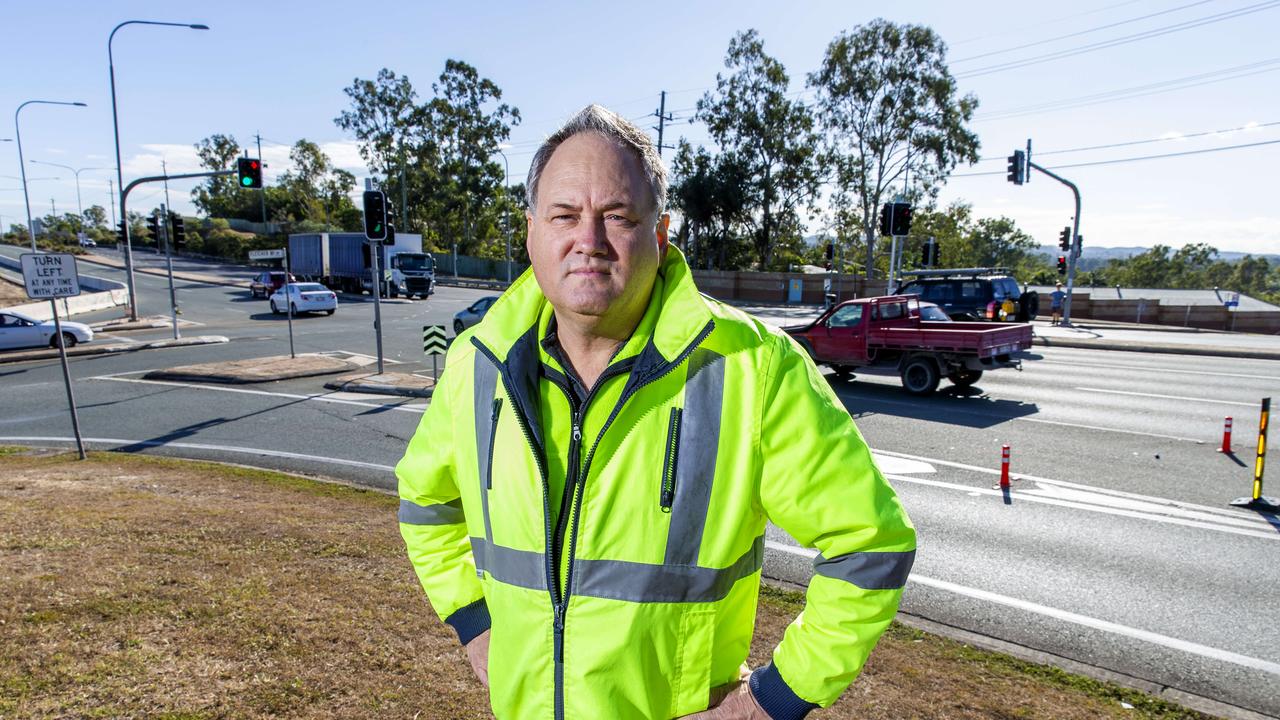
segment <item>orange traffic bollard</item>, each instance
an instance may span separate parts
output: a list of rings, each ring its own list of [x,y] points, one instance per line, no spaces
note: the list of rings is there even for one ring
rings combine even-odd
[[[1006,444],[1002,446],[1001,471],[1000,488],[1005,489],[1010,487],[1009,467],[1010,459],[1010,446]]]
[[[1218,452],[1228,454],[1232,454],[1231,446],[1231,442],[1233,419],[1229,416],[1225,418],[1222,445]]]

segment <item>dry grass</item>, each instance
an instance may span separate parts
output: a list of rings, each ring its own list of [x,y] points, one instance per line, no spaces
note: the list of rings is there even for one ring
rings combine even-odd
[[[0,278],[0,308],[20,305],[32,302],[26,294],[24,285],[12,282],[4,278]]]
[[[454,634],[431,614],[407,562],[394,520],[395,500],[388,496],[261,471],[143,457],[97,454],[79,464],[70,455],[34,456],[0,451],[0,595],[0,717],[216,718],[223,717],[358,718],[487,718],[486,693],[471,676]],[[1201,717],[1135,693],[1030,665],[896,626],[879,645],[862,677],[834,708],[813,714],[817,718],[1004,718]],[[762,661],[800,605],[794,595],[768,589],[763,596],[752,662]],[[1122,710],[1119,698],[1139,707]]]

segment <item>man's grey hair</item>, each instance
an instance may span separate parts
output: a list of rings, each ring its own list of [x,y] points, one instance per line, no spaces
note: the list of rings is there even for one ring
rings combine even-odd
[[[656,148],[649,135],[634,124],[615,113],[597,104],[592,104],[577,113],[558,130],[544,141],[535,154],[530,167],[526,185],[526,200],[531,213],[536,209],[538,185],[542,173],[554,152],[563,142],[576,135],[587,132],[594,132],[614,142],[619,146],[632,152],[640,162],[652,193],[656,216],[660,216],[665,210],[668,186],[667,174]]]

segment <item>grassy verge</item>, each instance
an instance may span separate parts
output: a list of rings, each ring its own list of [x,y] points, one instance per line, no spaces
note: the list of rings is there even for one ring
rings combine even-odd
[[[486,693],[470,673],[452,632],[431,614],[405,557],[394,519],[396,500],[383,494],[262,471],[146,457],[94,453],[82,464],[69,455],[33,456],[0,449],[0,617],[0,717],[344,717],[487,718]],[[818,718],[1200,718],[1204,716],[1137,692],[992,653],[895,625],[881,641],[860,678],[834,707],[813,714]],[[768,588],[762,591],[752,663],[762,663],[802,604],[800,594]]]

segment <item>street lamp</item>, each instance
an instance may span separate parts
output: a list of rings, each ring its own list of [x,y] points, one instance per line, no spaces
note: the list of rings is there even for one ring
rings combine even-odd
[[[32,223],[31,212],[25,172],[25,162],[23,157],[19,121],[19,114],[24,107],[31,104],[37,104],[60,105],[80,107],[88,107],[84,102],[73,102],[38,100],[29,100],[19,105],[15,113],[15,133],[18,148],[25,206],[26,210],[27,227],[33,252],[38,252],[34,230]]]
[[[509,210],[504,208],[503,214],[504,226],[504,231],[506,234],[506,268],[507,282],[511,283],[511,265],[512,261],[511,252],[511,234],[509,224]],[[509,163],[507,157],[503,151],[503,146],[501,145],[494,149],[503,157],[504,163],[503,196],[505,200],[509,201],[508,185],[510,173],[509,172]]]
[[[75,177],[78,211],[81,218],[83,221],[83,210],[81,198],[79,179],[79,174],[84,171],[108,169],[99,167],[89,167],[77,169],[69,166],[43,161],[34,160],[28,161],[33,164],[38,164],[51,166],[71,170]]]
[[[138,317],[131,248],[131,241],[125,205],[125,185],[123,181],[114,68],[112,42],[117,31],[126,25],[137,24],[162,26],[183,27],[199,30],[208,30],[208,25],[138,20],[130,20],[118,24],[110,33],[108,43],[110,85],[112,102],[113,126],[115,146],[117,179],[120,190],[119,206],[121,211],[121,218],[124,222],[125,256],[130,312],[130,319],[136,321]]]

